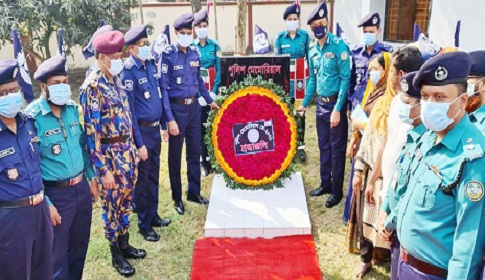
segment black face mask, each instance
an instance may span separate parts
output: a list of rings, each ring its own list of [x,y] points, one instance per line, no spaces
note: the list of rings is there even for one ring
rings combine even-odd
[[[328,31],[328,27],[326,26],[319,26],[312,29],[312,30],[314,34],[317,39],[321,39],[324,38]]]

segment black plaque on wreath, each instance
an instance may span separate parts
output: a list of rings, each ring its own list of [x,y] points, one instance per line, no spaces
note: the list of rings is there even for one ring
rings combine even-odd
[[[260,120],[260,121],[245,123],[235,124],[233,127],[234,147],[236,156],[250,154],[254,154],[267,151],[274,151],[274,137],[273,120],[264,121],[266,120]]]

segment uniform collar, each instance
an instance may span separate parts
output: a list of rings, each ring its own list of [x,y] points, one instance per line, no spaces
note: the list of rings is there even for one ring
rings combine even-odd
[[[39,99],[39,105],[41,112],[43,116],[48,114],[52,112],[52,110],[44,96],[40,96]]]
[[[383,44],[378,41],[377,41],[374,47],[371,52],[371,56],[375,54],[377,54],[383,51],[385,51],[384,46]],[[366,46],[364,45],[362,50],[361,53],[362,53],[366,52],[367,54]]]
[[[441,141],[441,145],[442,144],[452,151],[456,151],[457,147],[463,136],[465,132],[471,124],[468,114],[465,114],[463,118],[457,123],[455,127],[446,134]]]
[[[477,123],[482,123],[484,121],[485,117],[485,106],[481,106],[481,107],[471,114],[471,115],[475,117],[477,121]]]
[[[427,130],[423,123],[422,123],[416,127],[412,128],[409,132],[409,136],[413,139],[414,142],[418,142],[417,141]]]
[[[182,50],[178,45],[178,44],[173,45],[175,46],[176,53],[177,52],[183,52]],[[188,53],[192,51],[193,51],[190,45],[187,47],[187,52],[185,53]]]
[[[131,54],[129,58],[130,60],[133,64],[134,65],[139,69],[143,67],[144,66],[141,61],[142,60],[140,60],[136,58],[132,55]]]
[[[296,31],[295,36],[295,38],[300,35],[300,31],[299,27]],[[285,30],[284,36],[287,37],[291,36],[290,35],[288,31],[289,30]]]

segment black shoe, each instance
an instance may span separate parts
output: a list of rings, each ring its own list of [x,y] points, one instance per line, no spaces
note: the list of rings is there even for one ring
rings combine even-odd
[[[135,269],[124,257],[118,244],[119,243],[115,243],[111,245],[110,244],[110,248],[112,260],[112,265],[115,267],[119,274],[126,277],[134,275],[135,271]]]
[[[129,244],[129,235],[128,233],[124,235],[119,235],[118,240],[119,247],[125,259],[141,259],[145,258],[146,254],[146,250],[140,249],[135,248]]]
[[[298,152],[299,158],[302,163],[306,162],[306,154],[305,150],[301,149],[303,150],[298,150]]]
[[[188,194],[187,196],[187,200],[193,202],[203,205],[207,205],[209,204],[209,200],[199,195],[195,196]]]
[[[185,211],[184,205],[183,205],[182,201],[178,201],[180,202],[175,202],[175,207],[174,207],[176,211],[179,215],[184,215]]]
[[[163,219],[157,216],[152,221],[151,226],[154,227],[168,227],[166,226],[170,225],[171,221],[170,219]]]
[[[315,196],[313,197],[320,196],[321,196],[325,194],[331,194],[331,191],[322,187],[318,187],[320,188],[315,189],[309,192],[310,196]]]
[[[140,227],[139,232],[142,235],[146,241],[155,242],[159,241],[160,240],[160,236],[157,232],[152,229],[154,228],[146,229],[141,229]]]
[[[339,204],[342,199],[342,197],[338,197],[332,194],[327,200],[325,204],[326,209],[327,208],[331,208]]]
[[[212,173],[212,169],[209,163],[201,163],[201,173],[202,177],[206,177],[210,174]]]

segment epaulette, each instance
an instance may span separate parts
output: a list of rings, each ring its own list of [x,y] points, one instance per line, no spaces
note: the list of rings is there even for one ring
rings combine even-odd
[[[387,44],[383,44],[383,47],[386,52],[393,52],[393,47],[391,45]]]
[[[163,52],[167,54],[169,54],[177,50],[177,49],[176,45],[170,45],[166,47]]]
[[[33,117],[37,116],[37,114],[41,111],[39,102],[38,100],[40,99],[36,99],[27,106],[24,110],[24,114],[28,114],[32,116]]]
[[[199,49],[195,46],[190,45],[190,47],[189,45],[190,50],[195,51]]]
[[[364,45],[356,45],[351,51],[352,53],[357,52],[357,53],[362,51],[364,49]]]
[[[30,113],[25,111],[20,111],[19,114],[24,120],[35,120],[34,116]]]
[[[318,44],[317,41],[318,40],[312,40],[314,41],[310,42],[309,49],[313,48],[314,47]]]
[[[287,32],[285,31],[281,31],[283,32],[279,32],[276,36],[276,38],[284,37],[282,36]]]
[[[332,39],[334,43],[334,44],[338,45],[342,43],[343,41],[342,39],[336,36]]]
[[[302,34],[309,35],[309,34],[306,30],[302,29],[298,29],[297,33],[298,32],[300,32]]]
[[[475,141],[473,137],[468,137],[470,138],[462,139],[465,141],[462,141],[463,147],[463,151],[465,160],[468,162],[474,161],[475,159],[482,158],[485,156],[483,149],[481,144],[476,141]]]

